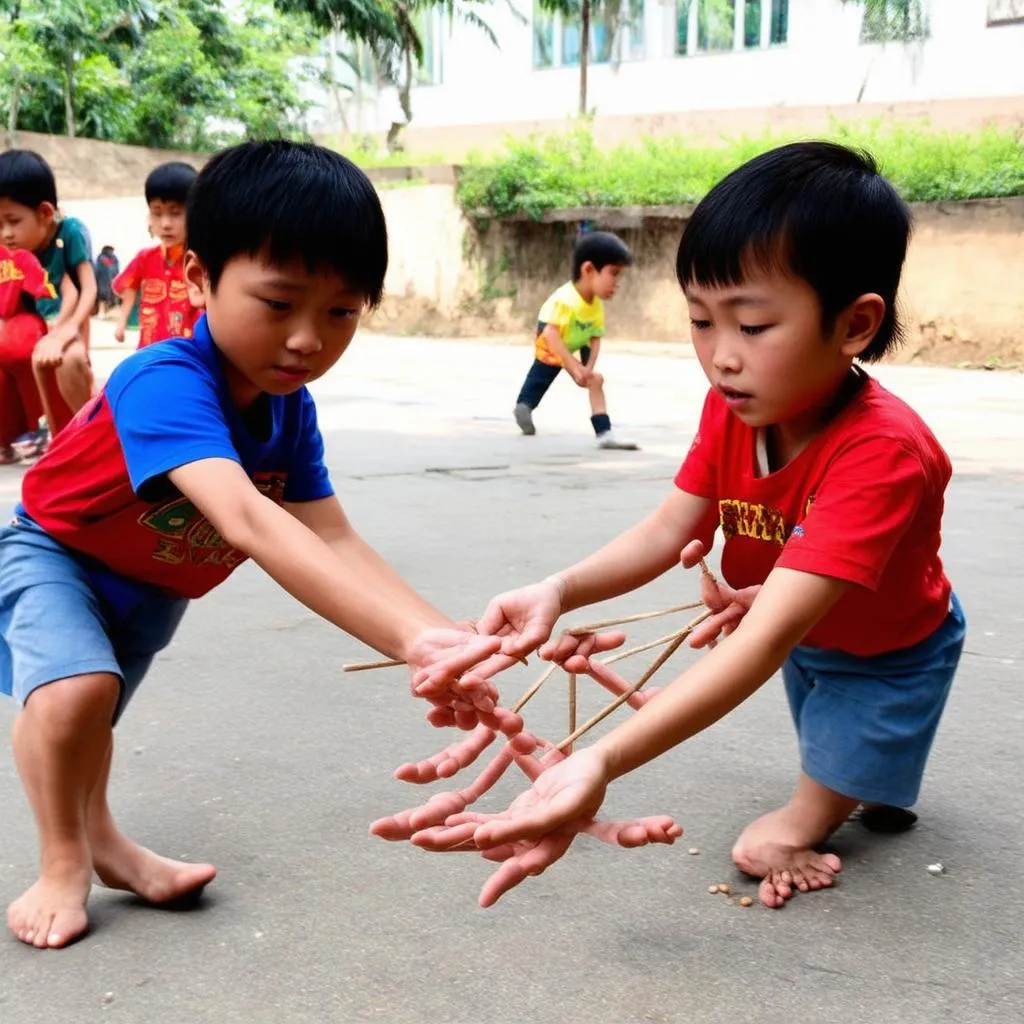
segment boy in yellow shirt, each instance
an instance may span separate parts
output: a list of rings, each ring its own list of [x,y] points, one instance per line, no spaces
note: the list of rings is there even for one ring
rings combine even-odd
[[[513,416],[524,434],[530,436],[536,433],[532,414],[563,367],[578,386],[587,390],[591,407],[591,420],[599,447],[605,449],[637,450],[639,445],[617,438],[612,432],[603,386],[603,377],[595,369],[605,328],[604,302],[615,294],[622,271],[633,264],[633,255],[623,241],[611,233],[594,232],[583,235],[576,244],[573,254],[573,280],[560,287],[547,299],[540,311],[535,344],[535,358],[518,396]]]

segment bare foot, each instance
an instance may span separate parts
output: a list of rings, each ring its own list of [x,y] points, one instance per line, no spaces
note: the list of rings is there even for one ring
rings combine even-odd
[[[88,927],[86,904],[91,885],[91,866],[78,860],[51,864],[41,875],[38,881],[8,907],[7,919],[10,930],[20,941],[40,949],[64,947],[84,935]]]
[[[197,901],[203,890],[216,875],[216,868],[209,864],[193,864],[162,857],[132,841],[118,832],[93,845],[93,858],[96,872],[103,884],[109,887],[133,892],[149,903],[166,906],[187,902]]]
[[[736,842],[732,852],[734,863],[746,874],[762,879],[759,889],[759,899],[768,908],[780,908],[796,891],[810,892],[831,886],[841,867],[841,861],[835,854],[818,854],[807,844],[826,837],[810,837],[793,819],[794,815],[790,807],[783,807],[761,817],[747,827]]]

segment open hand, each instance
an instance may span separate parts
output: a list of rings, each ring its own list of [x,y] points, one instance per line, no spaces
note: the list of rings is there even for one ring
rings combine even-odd
[[[491,600],[476,626],[481,635],[500,637],[501,653],[521,658],[533,651],[548,639],[562,611],[561,591],[554,579],[541,582],[503,593]]]

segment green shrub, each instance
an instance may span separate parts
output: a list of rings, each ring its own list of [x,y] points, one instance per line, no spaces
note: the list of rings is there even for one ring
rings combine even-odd
[[[460,205],[469,215],[505,217],[524,214],[537,220],[549,210],[593,206],[615,207],[687,204],[698,201],[725,174],[752,157],[799,136],[769,135],[731,139],[718,146],[696,144],[680,137],[648,138],[637,144],[602,150],[587,127],[576,127],[563,134],[509,141],[503,153],[486,157],[472,156],[461,173],[458,194]],[[833,125],[829,131],[814,137],[829,138],[870,151],[907,201],[955,200],[1024,194],[1024,145],[1019,134],[991,128],[974,133],[935,133],[922,126]]]

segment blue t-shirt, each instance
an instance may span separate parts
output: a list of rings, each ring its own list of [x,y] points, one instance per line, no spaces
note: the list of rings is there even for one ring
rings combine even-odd
[[[199,597],[224,580],[247,556],[225,542],[210,522],[167,480],[169,471],[201,459],[222,458],[239,463],[259,490],[277,503],[314,501],[332,495],[313,399],[304,387],[286,396],[262,394],[244,414],[232,402],[220,358],[204,317],[197,322],[193,339],[174,339],[137,351],[116,368],[100,395],[83,408],[23,480],[23,511],[55,539],[120,577],[162,588],[176,597]]]

